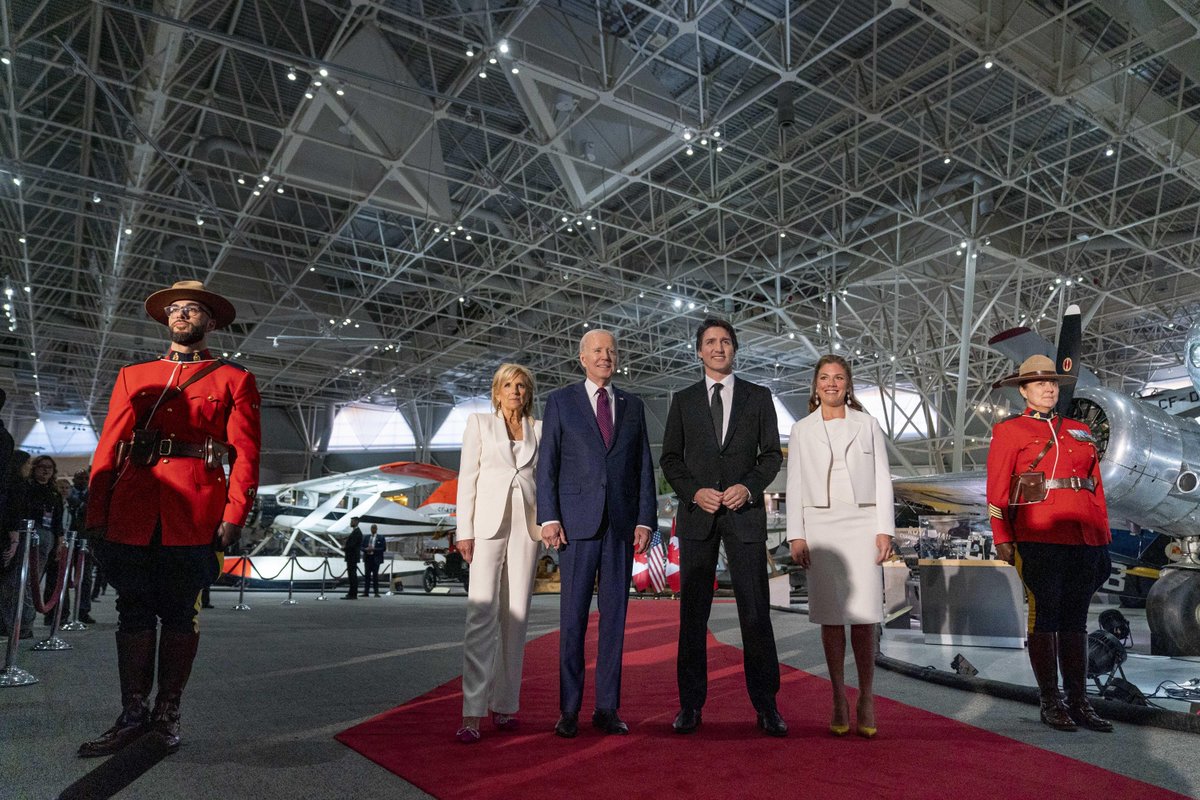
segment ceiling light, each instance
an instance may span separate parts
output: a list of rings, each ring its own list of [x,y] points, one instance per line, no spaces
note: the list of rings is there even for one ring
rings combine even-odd
[[[690,128],[685,128],[682,134],[683,141],[690,141],[695,137],[695,132]]]
[[[1109,144],[1105,149],[1104,154],[1107,157],[1111,157],[1115,151],[1113,145]]]
[[[293,81],[297,80],[297,74],[294,68],[289,67],[286,76],[289,81]]]
[[[22,179],[18,176],[13,176],[12,181],[15,185],[20,186],[22,183]]]
[[[503,40],[499,43],[498,48],[500,53],[506,54],[510,52],[510,47],[506,40]]]
[[[202,215],[197,215],[195,219],[197,225],[202,227],[205,223],[205,220]]]
[[[328,77],[329,73],[327,68],[322,67],[318,69],[318,74],[322,77]]]
[[[319,79],[314,79],[311,84],[314,87],[320,87],[323,85],[323,81]]]
[[[711,132],[711,136],[715,139],[719,139],[721,136],[721,132],[719,128],[713,128]]]
[[[132,235],[133,231],[131,227],[127,227],[125,228],[124,229],[124,234],[127,235]]]
[[[284,193],[284,189],[282,185],[278,185],[276,189],[276,193],[278,194],[282,194]]]
[[[12,50],[5,48],[0,51],[0,64],[7,66],[11,65],[12,61]]]
[[[473,45],[468,45],[466,49],[465,53],[468,58],[474,57],[475,53],[475,49]]]
[[[253,196],[260,196],[261,194],[261,190],[257,188],[252,192]]]
[[[237,183],[240,185],[245,185],[246,182],[244,177],[239,176],[237,179]]]
[[[338,96],[345,96],[345,84],[342,82],[338,82],[335,86],[335,94]]]
[[[943,164],[948,165],[951,163],[951,158],[949,155],[945,155],[943,159]]]
[[[986,56],[983,63],[984,69],[992,69],[994,65],[994,61],[991,56]]]
[[[489,64],[494,65],[498,63],[497,59],[494,55],[489,57],[488,62]]]
[[[566,223],[570,220],[569,219],[566,215],[562,215],[560,222]]]
[[[708,139],[706,135],[702,135],[699,143],[703,146],[707,146],[708,144]]]
[[[309,90],[308,90],[304,93],[304,97],[309,100],[311,100],[314,98],[314,94],[311,89]]]
[[[93,193],[92,198],[92,202],[95,204],[99,204],[102,200],[101,196],[97,193]]]
[[[478,75],[481,79],[486,79],[488,76],[486,69],[481,69]]]
[[[779,238],[786,238],[786,232],[780,230],[779,234]]]
[[[682,300],[678,298],[676,298],[673,302],[673,304],[672,304],[674,308],[678,309],[682,307]]]
[[[685,149],[686,155],[690,156],[694,155],[694,150],[690,145]]]
[[[514,75],[519,74],[519,68],[515,65],[511,67],[510,72]]]
[[[21,234],[18,238],[18,242],[23,244],[27,242],[27,237],[23,234]]]
[[[722,144],[718,144],[715,149],[718,153],[722,152],[724,148]]]
[[[465,296],[460,295],[458,299],[459,304],[460,303],[465,303],[466,298],[465,297]]]

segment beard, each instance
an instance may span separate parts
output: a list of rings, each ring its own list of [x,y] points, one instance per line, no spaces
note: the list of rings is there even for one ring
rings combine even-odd
[[[171,341],[176,344],[190,346],[198,343],[204,340],[206,333],[202,327],[188,323],[188,328],[182,329],[172,327],[170,334]]]

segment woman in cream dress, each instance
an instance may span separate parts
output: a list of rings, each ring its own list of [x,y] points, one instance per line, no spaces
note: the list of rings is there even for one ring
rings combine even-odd
[[[466,745],[480,740],[480,722],[490,709],[494,728],[512,731],[516,726],[527,623],[540,535],[536,520],[536,466],[542,422],[532,419],[534,380],[528,369],[516,364],[502,364],[493,377],[491,399],[496,413],[470,415],[464,435],[457,492],[457,548],[471,566],[464,643],[463,692],[463,720],[455,738]]]
[[[817,362],[808,414],[792,427],[788,448],[787,501],[787,533],[794,561],[807,570],[810,621],[822,625],[822,639],[833,692],[833,711],[829,730],[835,735],[845,735],[851,726],[844,682],[845,628],[848,624],[858,675],[856,731],[868,739],[876,734],[873,694],[875,626],[882,621],[883,608],[881,563],[890,556],[894,526],[893,495],[884,438],[879,423],[855,400],[849,364],[837,355],[825,355]]]

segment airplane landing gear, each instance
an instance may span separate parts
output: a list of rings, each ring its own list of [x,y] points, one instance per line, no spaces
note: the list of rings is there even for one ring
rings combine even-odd
[[[1180,566],[1169,566],[1163,569],[1160,577],[1151,588],[1147,596],[1146,612],[1151,634],[1151,652],[1156,655],[1200,657],[1200,569]]]

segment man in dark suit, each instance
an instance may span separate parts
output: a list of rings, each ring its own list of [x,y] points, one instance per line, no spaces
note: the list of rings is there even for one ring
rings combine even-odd
[[[699,727],[707,689],[706,639],[719,546],[723,544],[735,594],[743,644],[746,683],[760,729],[771,736],[786,736],[788,727],[777,710],[775,698],[779,688],[779,665],[770,614],[766,550],[766,516],[762,493],[777,474],[782,461],[776,414],[769,390],[732,374],[738,339],[730,322],[708,317],[697,329],[696,349],[704,366],[705,378],[675,394],[667,418],[660,467],[681,501],[675,518],[680,545],[681,608],[677,672],[681,709],[672,725],[677,733],[691,733]]]
[[[378,525],[372,524],[370,529],[372,534],[363,538],[362,547],[364,570],[364,596],[370,596],[373,590],[375,597],[380,597],[379,586],[379,571],[383,561],[386,544],[386,538],[378,533]]]
[[[576,736],[584,685],[584,642],[594,583],[599,579],[597,594],[600,615],[593,725],[608,734],[628,734],[628,726],[618,717],[625,619],[634,552],[645,551],[657,513],[652,461],[641,400],[610,385],[619,355],[613,334],[602,330],[591,330],[581,338],[579,357],[587,379],[551,393],[547,398],[537,468],[537,516],[545,546],[560,549],[560,717],[554,732],[565,739]]]
[[[358,599],[358,566],[363,543],[363,535],[359,526],[360,518],[355,517],[350,519],[351,525],[351,530],[344,543],[344,554],[347,576],[349,580],[349,592],[341,599]]]

